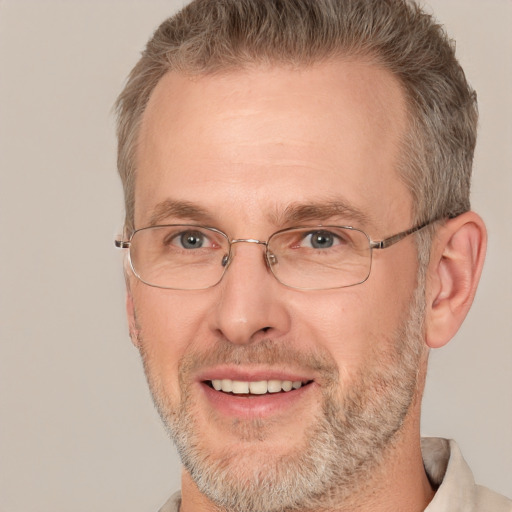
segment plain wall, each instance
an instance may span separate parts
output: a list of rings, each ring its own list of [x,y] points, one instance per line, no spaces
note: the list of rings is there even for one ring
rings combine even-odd
[[[138,354],[129,341],[124,312],[124,288],[120,256],[113,247],[113,237],[121,227],[123,215],[121,188],[116,174],[114,124],[111,108],[125,78],[154,28],[183,3],[179,1],[145,0],[102,1],[0,0],[0,512],[127,511],[156,510],[179,485],[179,462],[150,401]],[[512,241],[511,232],[512,210],[512,1],[503,0],[432,0],[429,4],[457,42],[458,55],[479,95],[481,116],[479,141],[475,163],[473,205],[487,223],[490,237],[487,263],[475,304],[460,333],[446,348],[433,352],[424,405],[423,433],[451,437],[458,441],[479,482],[512,496]]]

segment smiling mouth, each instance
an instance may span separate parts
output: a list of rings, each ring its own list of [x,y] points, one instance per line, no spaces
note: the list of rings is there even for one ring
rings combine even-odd
[[[244,381],[240,381],[228,379],[215,379],[204,381],[205,384],[217,391],[233,395],[243,395],[247,396],[254,395],[260,395],[280,393],[287,393],[299,389],[312,383],[314,381],[300,381],[278,380]]]

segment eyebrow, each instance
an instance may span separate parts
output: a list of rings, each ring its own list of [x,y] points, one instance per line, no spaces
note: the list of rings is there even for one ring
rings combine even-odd
[[[212,219],[211,215],[206,210],[191,202],[169,199],[168,199],[157,204],[153,209],[150,216],[148,226],[154,226],[159,224],[169,218],[179,218],[181,221],[185,219],[190,221],[202,223],[211,223]]]
[[[354,224],[359,227],[365,226],[369,224],[370,220],[369,216],[359,209],[351,205],[342,199],[334,199],[334,200],[304,203],[293,203],[287,206],[283,213],[276,213],[271,216],[273,221],[276,225],[291,224],[298,224],[309,221],[324,221],[332,218],[337,220],[340,219],[345,223]]]

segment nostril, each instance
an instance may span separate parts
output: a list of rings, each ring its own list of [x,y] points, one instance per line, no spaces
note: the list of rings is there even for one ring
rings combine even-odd
[[[265,327],[260,330],[266,333],[267,332],[268,332],[269,329],[270,331],[271,327]]]

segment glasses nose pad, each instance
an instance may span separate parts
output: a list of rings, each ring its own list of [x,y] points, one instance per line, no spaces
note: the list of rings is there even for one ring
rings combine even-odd
[[[273,253],[271,252],[267,252],[266,257],[269,267],[271,267],[277,264],[278,262],[277,256]]]
[[[222,258],[222,259],[221,263],[222,267],[227,267],[229,265],[230,261],[230,256],[229,254],[225,254]]]

